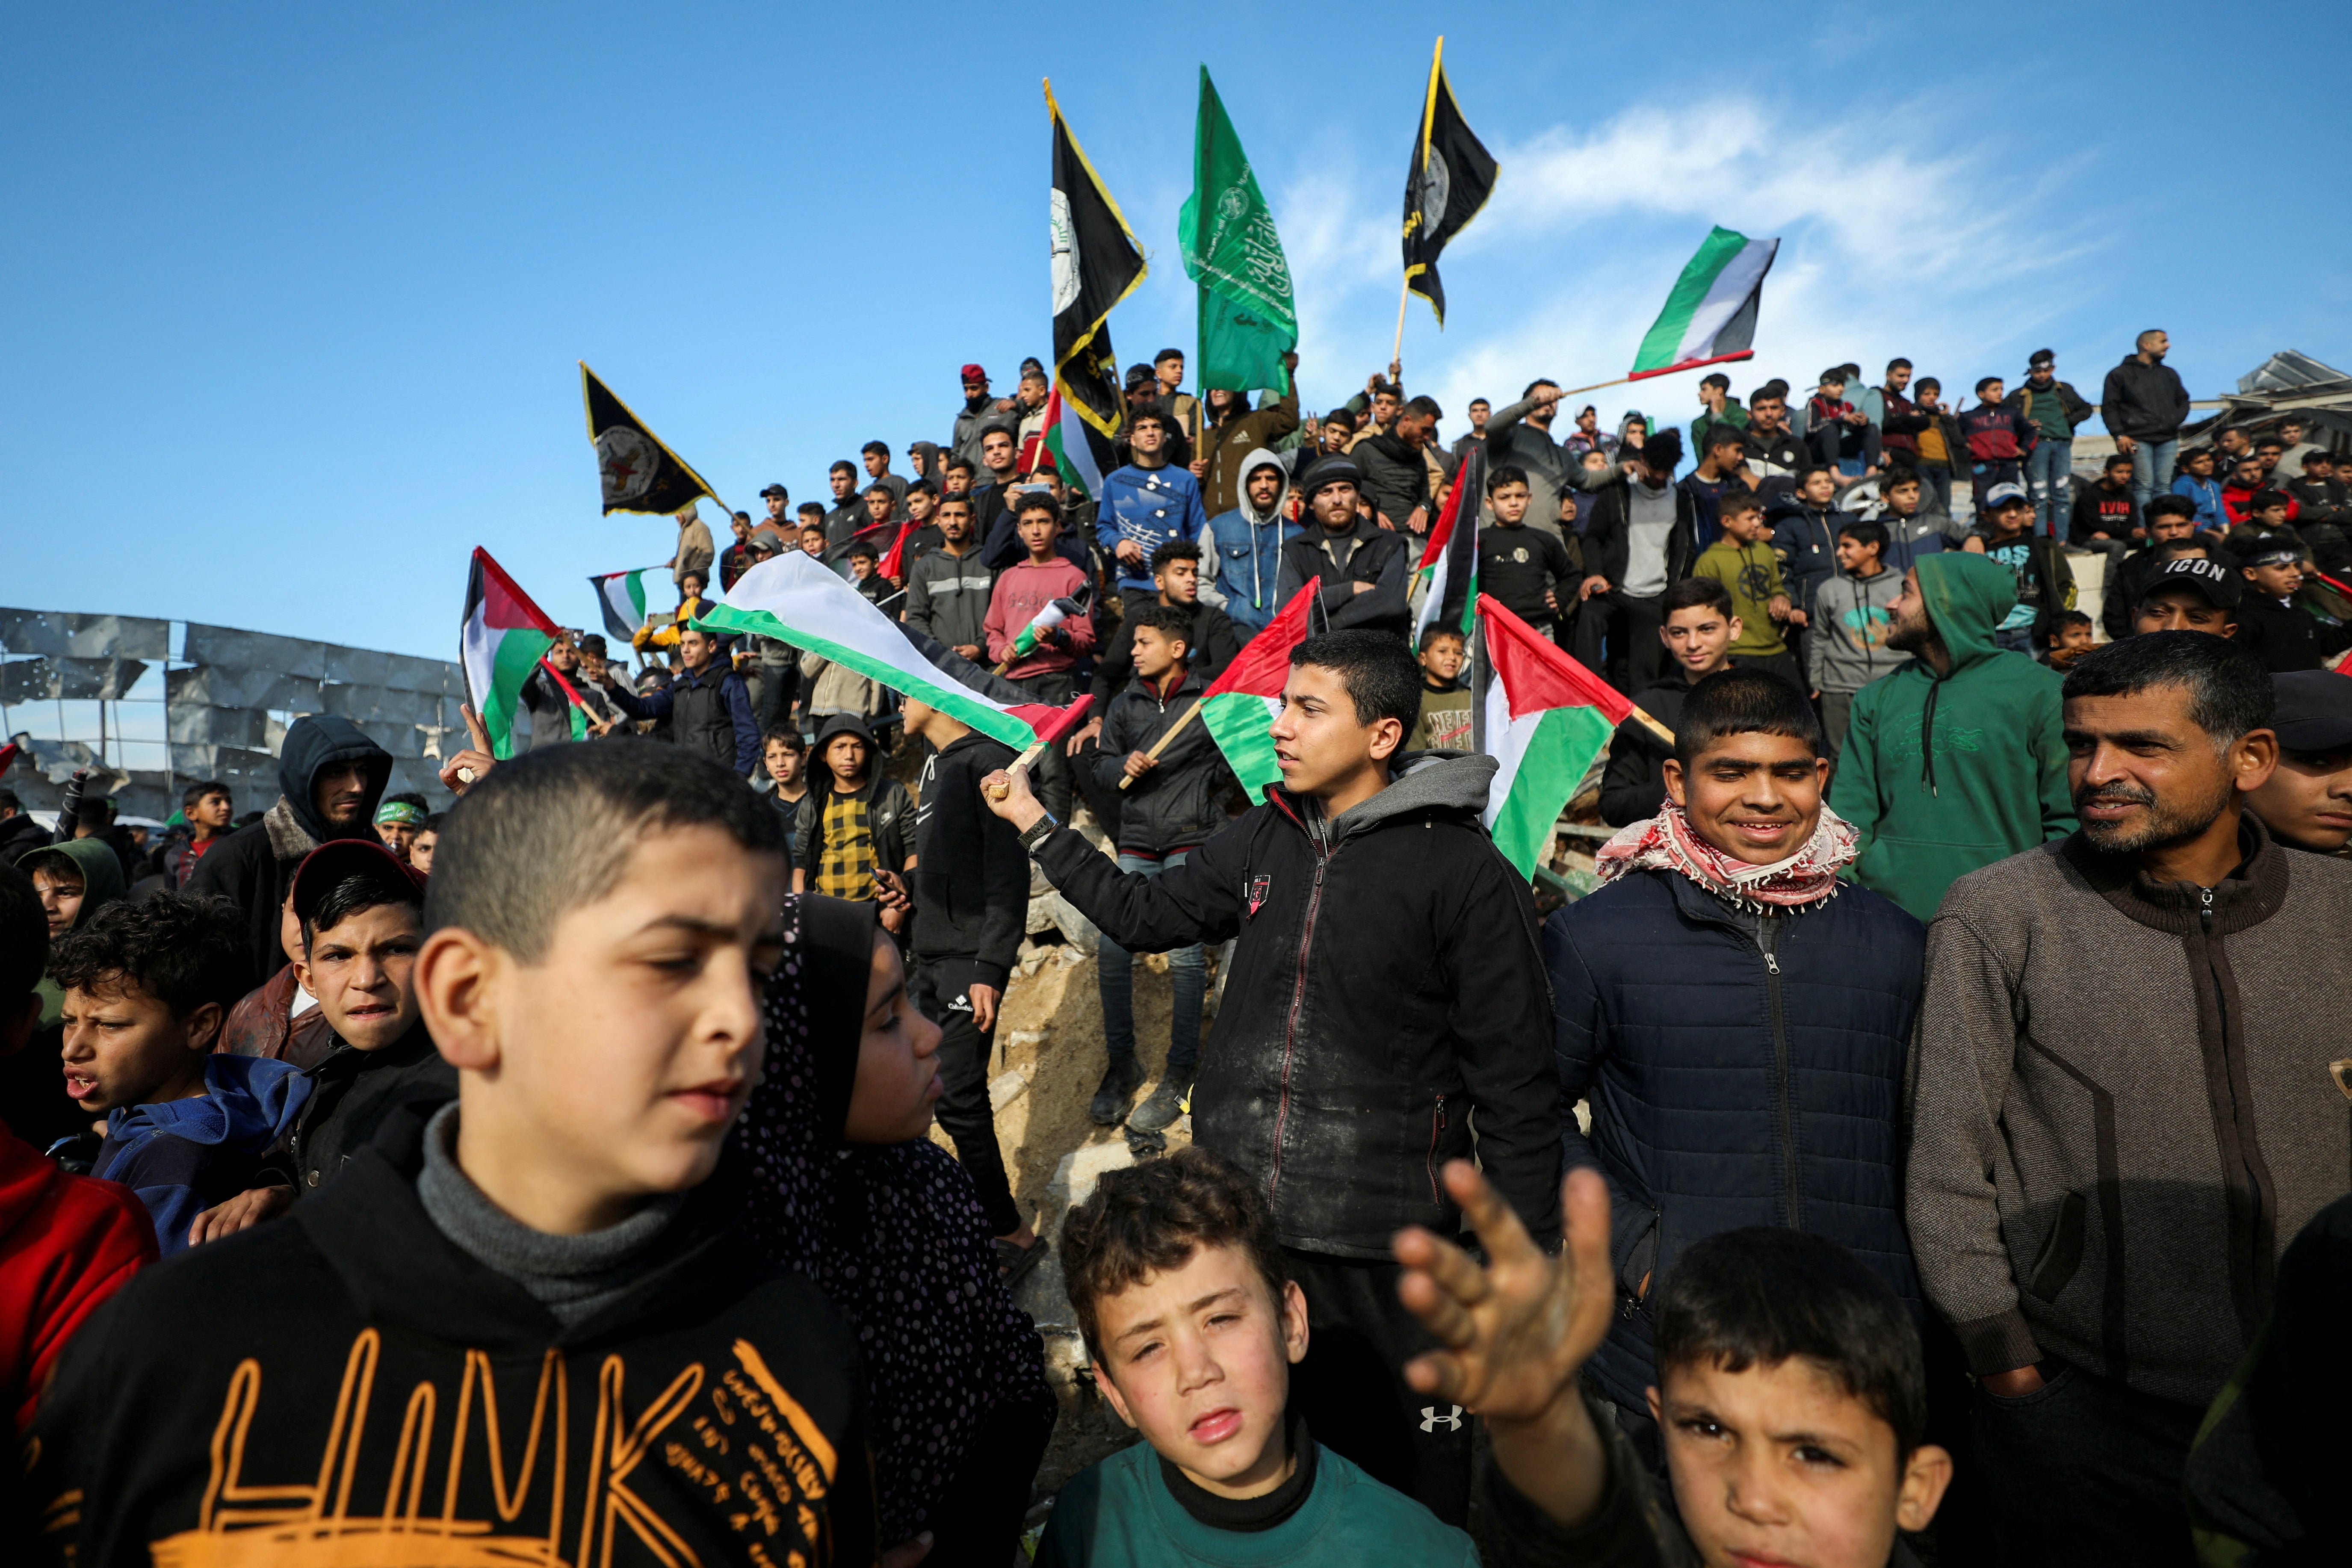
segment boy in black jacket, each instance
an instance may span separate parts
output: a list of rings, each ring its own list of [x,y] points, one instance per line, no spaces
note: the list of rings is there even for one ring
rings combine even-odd
[[[1392,777],[1391,765],[1417,715],[1420,675],[1402,641],[1383,633],[1343,631],[1309,638],[1292,652],[1281,712],[1267,731],[1284,782],[1260,805],[1209,837],[1182,867],[1154,879],[1124,873],[1045,813],[1022,776],[992,775],[982,787],[1064,896],[1118,942],[1144,952],[1235,938],[1232,971],[1193,1094],[1194,1140],[1264,1182],[1276,1226],[1308,1303],[1314,1344],[1294,1384],[1294,1399],[1326,1443],[1453,1521],[1466,1515],[1471,1434],[1464,1412],[1415,1394],[1399,1380],[1399,1365],[1427,1341],[1399,1305],[1388,1241],[1404,1223],[1451,1230],[1458,1213],[1435,1183],[1438,1163],[1468,1152],[1474,1114],[1479,1160],[1540,1237],[1557,1238],[1560,1110],[1558,1076],[1545,1048],[1549,1005],[1530,890],[1494,848],[1479,820],[1497,763],[1489,756],[1420,756]]]
[[[1038,1256],[1035,1235],[1014,1204],[998,1142],[988,1087],[991,1046],[999,1006],[1024,932],[1030,882],[1027,858],[1010,826],[979,807],[978,782],[1013,761],[1012,750],[938,709],[908,698],[903,709],[908,733],[929,742],[914,823],[915,867],[902,879],[893,871],[877,872],[886,907],[911,897],[914,964],[910,987],[917,1008],[943,1031],[939,1056],[943,1089],[935,1112],[971,1175],[1007,1274],[1023,1272]]]
[[[578,1562],[873,1562],[875,1521],[856,1340],[811,1281],[750,1263],[733,1230],[742,1201],[719,1155],[761,1062],[760,984],[781,955],[785,867],[776,816],[720,763],[645,741],[542,750],[500,764],[458,802],[438,849],[415,973],[427,1025],[462,1079],[458,1103],[387,1129],[317,1200],[133,1281],[70,1344],[30,1432],[26,1488],[47,1560],[89,1568],[173,1560],[411,1561],[431,1541],[488,1557]]]
[[[1213,738],[1203,725],[1185,721],[1208,682],[1190,667],[1192,617],[1184,608],[1163,604],[1148,607],[1129,618],[1135,679],[1109,705],[1094,765],[1098,790],[1124,794],[1116,828],[1119,869],[1154,879],[1184,864],[1190,853],[1224,823],[1228,776]],[[1125,1121],[1140,1131],[1159,1132],[1178,1119],[1197,1063],[1206,986],[1203,948],[1196,942],[1171,949],[1166,955],[1173,990],[1170,1044],[1159,1086]],[[1132,1014],[1132,957],[1109,933],[1103,934],[1097,974],[1108,1063],[1089,1112],[1097,1125],[1118,1125],[1126,1110],[1126,1100],[1146,1076],[1136,1057]],[[1155,757],[1150,748],[1181,724],[1183,730]]]

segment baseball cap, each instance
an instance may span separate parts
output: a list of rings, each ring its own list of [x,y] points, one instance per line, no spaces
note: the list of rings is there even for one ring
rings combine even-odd
[[[966,382],[984,382],[989,379],[982,366],[975,363],[968,363],[961,366],[961,378]]]
[[[1130,366],[1126,374],[1124,384],[1127,390],[1133,391],[1148,385],[1157,385],[1157,377],[1150,365],[1139,363]]]
[[[351,838],[326,841],[303,859],[296,869],[290,891],[293,910],[298,920],[307,924],[331,889],[349,876],[371,871],[386,872],[422,894],[427,884],[427,876],[397,858],[380,840]]]
[[[2030,495],[2023,486],[2013,481],[2003,481],[1993,485],[1987,490],[1985,510],[1989,512],[1997,510],[2009,503],[2031,504]]]
[[[2336,751],[2352,746],[2352,679],[2325,668],[2273,674],[2275,709],[2272,723],[2282,746],[2293,751],[2315,752]]]
[[[2242,597],[2241,578],[2210,560],[2184,557],[2169,561],[2149,582],[2143,598],[2168,588],[2185,587],[2196,590],[2214,607],[2228,610],[2237,608]]]
[[[762,489],[759,493],[761,498],[772,496],[788,498],[788,492],[785,487],[780,483],[771,483]]]

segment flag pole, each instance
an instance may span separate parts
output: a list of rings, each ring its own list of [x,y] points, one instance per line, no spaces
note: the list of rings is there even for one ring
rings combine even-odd
[[[1753,358],[1752,352],[1694,361],[1689,363],[1660,368],[1654,371],[1635,373],[1611,380],[1563,391],[1559,395],[1563,398],[1606,388],[1704,366]]]
[[[1433,47],[1433,58],[1424,97],[1424,109],[1414,173],[1417,179],[1425,174],[1430,138],[1433,120],[1434,98],[1442,67],[1443,35],[1438,35]],[[1411,292],[1410,287],[1411,270],[1408,267],[1402,287],[1391,363],[1400,363],[1402,358],[1402,339]]]
[[[1201,704],[1197,700],[1193,706],[1186,710],[1174,724],[1171,726],[1145,753],[1148,759],[1156,760],[1171,742],[1174,741],[1201,712]],[[1120,778],[1118,787],[1121,792],[1126,790],[1136,781],[1131,774]]]

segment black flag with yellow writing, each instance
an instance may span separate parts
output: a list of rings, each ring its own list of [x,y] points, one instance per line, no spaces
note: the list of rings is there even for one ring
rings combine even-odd
[[[1443,69],[1441,37],[1433,62],[1404,195],[1402,253],[1407,289],[1426,299],[1443,327],[1445,304],[1436,263],[1445,246],[1482,209],[1493,188],[1498,165],[1468,127]]]
[[[596,451],[604,514],[618,510],[655,514],[676,514],[699,497],[717,499],[708,482],[672,451],[583,363],[581,366],[583,396],[590,437]]]
[[[1118,366],[1108,330],[1108,314],[1141,282],[1148,267],[1120,212],[1071,133],[1048,83],[1045,89],[1052,130],[1049,234],[1055,380],[1067,405],[1101,437],[1116,437],[1123,426],[1125,411]]]

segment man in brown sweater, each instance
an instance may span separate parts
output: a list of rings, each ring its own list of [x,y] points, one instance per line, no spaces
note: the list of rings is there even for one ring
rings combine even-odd
[[[2077,833],[1961,877],[1944,898],[1928,934],[1906,1207],[1924,1291],[1954,1329],[1978,1384],[1974,1438],[2006,1563],[2190,1563],[2181,1473],[2199,1421],[2268,1312],[2279,1252],[2352,1179],[2352,1120],[2327,1068],[2341,1054],[2340,999],[2352,984],[2352,864],[2284,851],[2243,805],[2277,764],[2271,683],[2258,663],[2231,642],[2191,632],[2157,632],[2105,647],[2074,665],[2063,689]]]

